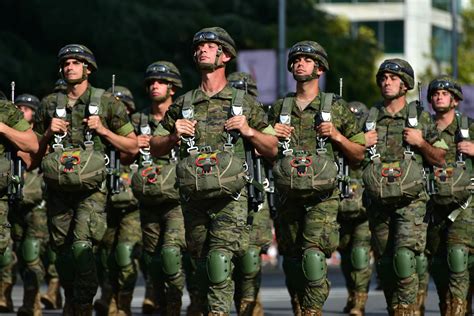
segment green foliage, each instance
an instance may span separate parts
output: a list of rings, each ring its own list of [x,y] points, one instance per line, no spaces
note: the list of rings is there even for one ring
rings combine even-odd
[[[200,78],[192,59],[191,42],[193,34],[203,27],[219,25],[227,29],[234,38],[239,49],[253,49],[276,48],[278,36],[277,1],[271,0],[250,1],[246,0],[219,1],[213,0],[190,1],[184,0],[137,0],[133,1],[115,0],[87,0],[79,1],[27,0],[23,1],[3,0],[0,4],[0,10],[4,13],[0,22],[0,90],[8,92],[10,81],[16,80],[18,93],[29,92],[41,97],[51,92],[58,75],[56,55],[61,47],[72,42],[87,45],[96,55],[99,71],[91,76],[91,84],[108,89],[112,73],[117,75],[117,84],[126,86],[133,91],[139,108],[145,106],[147,102],[143,85],[143,75],[147,65],[156,60],[171,60],[179,67],[184,80],[184,88],[178,94],[197,86]],[[314,0],[287,0],[287,47],[299,40],[316,40],[327,49],[331,69],[328,74],[327,91],[338,92],[339,76],[345,79],[344,97],[348,100],[358,100],[370,104],[379,96],[375,83],[374,61],[379,53],[373,34],[361,30],[355,35],[350,34],[348,22],[330,16],[314,9]],[[234,71],[237,66],[233,63],[228,71]]]

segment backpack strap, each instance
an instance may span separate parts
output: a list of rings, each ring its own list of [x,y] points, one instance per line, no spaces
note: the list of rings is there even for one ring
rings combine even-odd
[[[100,111],[101,98],[105,91],[104,89],[92,88],[91,89],[91,96],[88,108],[89,115],[97,115],[101,112]]]
[[[232,88],[233,91],[232,96],[231,107],[228,114],[229,118],[233,116],[239,115],[243,115],[243,104],[245,93],[245,91],[240,89]],[[238,140],[240,136],[240,132],[236,130],[227,131],[227,142],[224,146],[225,149],[231,149]]]
[[[418,108],[418,103],[415,101],[408,103],[408,113],[406,126],[412,128],[416,128],[418,125],[418,115],[419,117]]]
[[[62,118],[62,119],[66,118],[67,111],[66,113],[67,96],[65,94],[61,93],[57,93],[56,96],[56,105],[55,114],[57,118]]]
[[[320,106],[321,121],[326,122],[330,122],[331,120],[331,110],[334,97],[334,93],[326,93],[322,92],[321,95],[321,108]]]
[[[194,99],[194,90],[192,91],[188,91],[184,96],[184,98],[182,110],[182,116],[185,120],[186,119],[192,120],[194,117],[194,107],[193,103]]]
[[[148,119],[148,114],[147,116],[144,112],[140,113],[140,134],[143,135],[151,135],[151,130]]]
[[[368,131],[375,130],[378,118],[379,112],[379,108],[376,106],[372,106],[369,111],[369,113],[365,123],[365,130]]]
[[[281,110],[279,120],[280,118],[280,123],[283,124],[290,125],[291,121],[291,113],[293,105],[294,98],[292,97],[285,97],[283,100],[282,108]]]
[[[456,117],[458,125],[458,132],[460,137],[456,138],[460,141],[465,140],[470,140],[469,129],[469,120],[467,116],[457,111],[456,112]]]

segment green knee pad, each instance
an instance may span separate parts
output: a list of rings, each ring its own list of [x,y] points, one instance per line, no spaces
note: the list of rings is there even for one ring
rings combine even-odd
[[[466,269],[467,271],[468,263],[468,258],[469,254],[468,251],[465,246],[459,245],[455,245],[453,246],[448,246],[448,266],[451,272],[458,273],[464,272]]]
[[[369,249],[368,247],[364,247],[356,246],[358,247],[353,247],[351,251],[351,263],[353,268],[357,270],[362,270],[368,267],[369,265],[370,258],[369,253]]]
[[[416,263],[416,272],[420,277],[424,275],[427,271],[428,265],[428,260],[426,256],[422,253],[421,254],[415,257]]]
[[[256,273],[260,270],[260,262],[261,264],[260,255],[260,249],[256,247],[250,247],[240,259],[239,262],[240,269],[244,275],[252,275]]]
[[[116,246],[114,255],[116,263],[117,263],[118,267],[123,268],[132,264],[133,245],[134,244],[118,242]]]
[[[47,249],[47,255],[49,263],[50,264],[55,264],[57,259],[57,255],[55,251],[50,247],[52,246],[48,246]]]
[[[22,242],[21,247],[21,252],[23,260],[27,263],[29,263],[33,262],[39,258],[40,254],[40,241],[37,239],[31,238],[27,238]]]
[[[95,264],[93,252],[91,243],[86,241],[75,241],[72,246],[72,252],[76,269],[80,272],[85,272],[91,270]]]
[[[405,247],[401,247],[396,250],[393,259],[393,266],[395,273],[399,278],[403,279],[407,278],[415,273],[416,273],[416,261],[414,252]]]
[[[211,284],[219,284],[225,281],[229,277],[231,270],[231,259],[229,255],[225,252],[220,250],[211,250],[208,255],[206,265],[208,277]]]
[[[0,268],[4,268],[8,266],[8,265],[12,263],[13,259],[12,249],[10,245],[5,249],[5,250],[3,254],[0,254]]]
[[[326,259],[324,253],[318,249],[306,249],[303,255],[302,266],[304,275],[308,281],[313,282],[318,281],[322,279],[326,276],[327,272],[327,268]]]
[[[168,276],[172,276],[175,275],[180,272],[181,268],[181,261],[182,263],[181,253],[180,249],[177,247],[172,247],[166,246],[162,248],[161,253],[161,259],[163,272]]]

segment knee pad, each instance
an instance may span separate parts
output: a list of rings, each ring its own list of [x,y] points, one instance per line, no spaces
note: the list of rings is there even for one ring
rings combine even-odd
[[[47,255],[49,264],[55,264],[57,259],[57,255],[55,251],[53,250],[51,246],[48,246],[47,249]]]
[[[22,242],[21,247],[21,253],[23,260],[27,263],[31,263],[38,259],[40,256],[40,241],[37,239],[31,238],[27,238]]]
[[[225,252],[221,250],[211,250],[207,257],[206,265],[208,277],[211,284],[219,284],[225,281],[229,276],[231,272],[231,259],[229,255]]]
[[[3,254],[0,254],[0,268],[4,268],[11,264],[13,260],[13,257],[12,248],[10,244],[5,250]]]
[[[467,249],[465,246],[459,245],[456,245],[452,246],[448,246],[448,266],[450,271],[454,273],[459,273],[463,272],[467,270],[468,264],[468,258],[469,254]]]
[[[173,276],[180,272],[182,263],[182,260],[180,248],[174,247],[164,246],[161,251],[161,255],[162,269],[164,274],[168,276]]]
[[[326,258],[324,253],[318,249],[308,249],[304,251],[302,263],[302,267],[304,275],[307,280],[311,282],[319,281],[325,277],[327,273],[327,269]]]
[[[393,259],[393,266],[395,273],[398,277],[402,279],[407,278],[415,273],[416,273],[416,261],[414,252],[405,247],[401,247],[396,250]]]
[[[132,264],[133,245],[129,243],[125,243],[119,242],[116,246],[114,255],[116,263],[117,263],[118,267],[123,268]]]
[[[260,269],[260,262],[261,264],[260,256],[260,252],[258,247],[249,247],[249,248],[241,258],[239,258],[239,264],[241,272],[245,275],[252,275],[257,273]]]
[[[356,246],[358,247],[353,247],[351,251],[351,263],[353,268],[357,270],[362,270],[368,267],[369,265],[370,258],[369,253],[369,249],[368,247],[364,247]]]
[[[94,264],[94,257],[91,243],[86,241],[75,241],[72,246],[72,252],[76,268],[80,272],[85,272],[93,268]]]
[[[428,260],[426,256],[422,253],[421,254],[415,257],[416,263],[416,272],[420,277],[424,275],[427,271],[428,265]]]

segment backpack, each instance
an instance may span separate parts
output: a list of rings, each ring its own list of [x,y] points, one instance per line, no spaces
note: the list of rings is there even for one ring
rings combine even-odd
[[[364,186],[362,180],[358,178],[351,177],[346,185],[349,187],[349,196],[341,199],[339,206],[339,211],[338,216],[345,220],[358,218],[365,213],[365,209],[363,205],[363,198]]]
[[[368,151],[371,153],[370,161],[363,171],[363,179],[366,191],[371,199],[379,201],[383,204],[391,204],[399,202],[401,200],[412,200],[419,196],[424,190],[425,186],[425,173],[421,162],[417,161],[415,154],[407,144],[403,160],[392,162],[382,162],[379,155],[376,151],[375,146]],[[411,102],[408,106],[408,115],[406,125],[415,128],[418,124],[418,118],[419,114],[416,102]],[[379,111],[378,107],[374,106],[370,110],[366,123],[366,129],[371,130],[375,129]]]
[[[297,151],[289,148],[289,139],[283,145],[283,157],[277,160],[273,170],[275,185],[281,193],[289,197],[302,198],[306,198],[330,193],[336,188],[338,181],[338,166],[332,154],[328,154],[324,140],[320,145],[315,152]],[[320,113],[322,121],[331,121],[331,110],[334,94],[330,93],[321,93],[321,108]],[[286,97],[283,101],[282,109],[280,115],[280,122],[283,124],[288,124],[290,120],[294,97]]]
[[[190,199],[195,200],[218,198],[229,196],[236,198],[240,197],[240,192],[247,182],[247,166],[244,160],[234,154],[233,147],[238,138],[236,134],[228,132],[228,141],[224,146],[222,150],[213,150],[209,148],[203,148],[200,152],[194,144],[194,138],[182,138],[188,147],[187,151],[189,156],[179,161],[176,170],[177,180],[181,195],[186,200]],[[236,89],[233,89],[232,104],[229,116],[243,114],[243,103],[245,91]],[[194,115],[194,108],[193,104],[194,94],[194,90],[185,94],[182,112],[183,117],[187,119],[193,119]]]
[[[120,177],[119,181],[120,185],[119,188],[119,192],[114,194],[109,194],[109,205],[114,208],[119,209],[127,209],[133,206],[137,206],[137,200],[134,196],[131,183],[134,175],[136,172],[131,168],[130,172],[120,171]]]
[[[24,173],[23,198],[21,201],[21,205],[36,205],[40,203],[43,199],[43,177],[41,172],[40,174],[38,169],[32,170],[34,171]]]
[[[54,151],[50,154],[46,155],[42,162],[42,167],[44,180],[47,185],[55,190],[70,192],[88,191],[100,188],[106,177],[106,161],[104,153],[94,150],[94,142],[88,139],[84,142],[84,147],[64,149],[61,143],[63,136],[57,135],[55,137]],[[92,88],[90,103],[88,107],[90,114],[95,114],[99,112],[100,108],[100,103],[104,90],[100,89]],[[59,101],[56,108],[56,116],[64,118],[66,114],[66,105]]]
[[[458,161],[451,165],[440,168],[434,166],[433,171],[432,178],[434,182],[434,191],[432,196],[434,203],[441,205],[447,205],[455,203],[462,205],[470,198],[473,188],[471,179],[472,173],[472,163],[470,158],[466,159],[463,158],[462,154],[458,154]],[[461,141],[470,139],[468,117],[457,112],[456,117],[458,124],[458,129],[456,137],[456,143]]]

